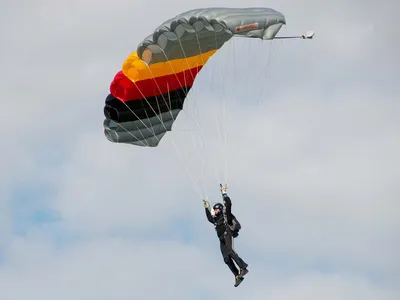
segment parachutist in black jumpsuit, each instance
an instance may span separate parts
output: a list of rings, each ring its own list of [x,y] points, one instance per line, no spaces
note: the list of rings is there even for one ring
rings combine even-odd
[[[226,215],[226,221],[223,212],[223,208],[222,204],[218,203],[214,205],[214,210],[219,209],[218,213],[213,217],[210,211],[206,206],[205,210],[208,221],[215,225],[216,232],[218,237],[220,241],[220,248],[224,261],[235,276],[236,280],[235,287],[243,280],[243,276],[248,272],[247,268],[248,266],[239,256],[233,249],[233,239],[237,236],[237,232],[231,229],[237,221],[231,210],[232,205],[231,200],[227,194],[223,194],[223,197],[226,209],[225,213]],[[240,269],[240,273],[234,263],[235,261]]]

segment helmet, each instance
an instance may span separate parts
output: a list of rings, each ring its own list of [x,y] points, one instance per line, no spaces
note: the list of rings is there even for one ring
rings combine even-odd
[[[223,205],[220,203],[216,203],[213,207],[214,212],[216,209],[219,209],[219,212],[215,215],[218,215],[223,212]]]

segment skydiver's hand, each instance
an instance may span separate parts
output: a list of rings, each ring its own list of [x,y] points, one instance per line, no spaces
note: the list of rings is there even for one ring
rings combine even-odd
[[[228,185],[223,186],[221,185],[220,184],[220,189],[222,194],[226,194],[227,193]]]
[[[210,208],[210,205],[208,201],[204,200],[203,201],[204,203],[203,204],[205,208]]]

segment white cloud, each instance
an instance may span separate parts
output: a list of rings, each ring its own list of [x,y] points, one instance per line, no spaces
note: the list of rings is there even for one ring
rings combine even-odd
[[[306,272],[296,275],[286,275],[267,268],[249,273],[248,277],[238,290],[232,287],[233,281],[216,259],[212,257],[213,253],[205,253],[197,247],[173,242],[149,242],[145,245],[134,240],[115,238],[94,240],[71,248],[66,252],[61,251],[55,252],[48,240],[39,236],[23,241],[16,241],[13,245],[13,257],[16,262],[11,269],[4,267],[0,274],[2,294],[16,300],[25,298],[27,294],[37,296],[64,299],[76,298],[95,299],[108,299],[116,296],[121,299],[142,298],[153,298],[163,296],[167,298],[190,298],[205,297],[209,299],[217,299],[224,295],[233,299],[261,299],[265,297],[272,299],[290,299],[296,296],[317,299],[324,297],[330,299],[397,299],[399,291],[389,289],[367,281],[365,279],[345,274],[326,274],[315,272]]]
[[[286,13],[288,19],[287,34],[314,29],[317,35],[313,41],[275,42],[267,81],[256,77],[264,73],[256,64],[267,65],[270,47],[247,48],[239,40],[235,45],[241,86],[230,76],[214,78],[225,80],[227,100],[245,102],[247,106],[230,106],[228,117],[228,180],[236,214],[243,223],[243,230],[237,242],[238,251],[250,263],[251,273],[240,288],[233,289],[233,279],[222,260],[213,228],[205,219],[201,201],[193,190],[170,141],[174,142],[183,153],[200,155],[189,160],[198,183],[202,183],[200,171],[206,170],[207,193],[211,201],[219,201],[218,186],[212,168],[213,163],[223,171],[223,160],[208,160],[210,166],[204,166],[199,159],[218,152],[218,138],[207,136],[209,151],[205,153],[186,143],[195,124],[184,114],[180,115],[175,132],[167,136],[159,148],[147,149],[109,143],[102,134],[102,108],[111,78],[138,42],[162,20],[194,5],[188,2],[162,3],[157,11],[146,2],[118,1],[112,2],[41,2],[29,7],[2,2],[2,34],[8,46],[0,49],[0,61],[6,71],[0,83],[3,91],[0,134],[3,138],[1,158],[0,250],[4,263],[0,269],[0,298],[17,300],[28,297],[50,299],[170,298],[185,299],[228,297],[232,299],[321,299],[398,299],[399,261],[399,183],[400,121],[399,91],[395,83],[398,61],[392,26],[387,25],[396,7],[392,1],[377,7],[370,2],[340,3],[273,1],[268,5]],[[12,229],[23,220],[12,215],[18,208],[17,193],[33,186],[43,187],[50,195],[40,198],[32,194],[26,212],[46,207],[60,215],[61,221],[27,228],[24,236],[17,236]],[[191,95],[189,110],[195,102],[203,113],[202,128],[215,133],[215,119],[221,108],[216,87],[208,85],[209,77],[216,70],[210,65],[201,75]],[[223,64],[224,56],[215,57],[214,64]],[[253,72],[243,72],[247,61]],[[235,6],[235,2],[221,2],[217,4]],[[210,0],[200,6],[217,5]],[[266,5],[261,1],[253,1],[251,5]],[[321,264],[332,271],[322,273]],[[255,105],[263,87],[260,105]]]

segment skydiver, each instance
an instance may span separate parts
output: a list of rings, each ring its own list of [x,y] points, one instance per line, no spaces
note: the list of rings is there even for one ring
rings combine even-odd
[[[234,286],[237,287],[244,279],[244,277],[248,272],[247,268],[248,264],[243,261],[235,251],[233,247],[234,238],[236,238],[241,227],[235,216],[231,213],[232,202],[226,191],[228,187],[221,187],[221,192],[223,197],[223,201],[225,205],[225,214],[223,211],[224,206],[220,203],[216,203],[213,207],[214,213],[214,217],[210,211],[210,206],[207,200],[203,200],[207,218],[209,222],[215,225],[215,229],[220,242],[220,248],[224,261],[235,276],[235,282]],[[234,261],[240,269],[240,272],[234,263]]]

